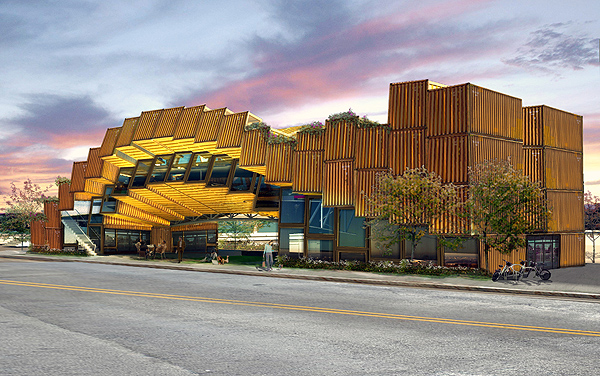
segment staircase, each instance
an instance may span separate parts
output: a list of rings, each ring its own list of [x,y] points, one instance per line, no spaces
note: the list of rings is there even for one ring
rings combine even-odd
[[[75,236],[79,247],[83,248],[88,256],[96,256],[96,246],[90,239],[80,226],[78,225],[76,220],[69,216],[62,216],[62,222],[66,229],[70,230]]]

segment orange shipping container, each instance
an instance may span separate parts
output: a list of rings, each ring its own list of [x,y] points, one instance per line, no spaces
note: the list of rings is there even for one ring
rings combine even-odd
[[[376,168],[387,168],[389,163],[389,141],[390,131],[383,127],[370,127],[368,128],[360,128],[356,129],[355,156],[357,169]]]
[[[85,192],[85,181],[84,177],[85,173],[85,170],[87,166],[87,160],[82,162],[74,162],[72,171],[71,180],[70,193],[80,192]]]
[[[547,196],[548,204],[552,214],[548,224],[548,232],[584,232],[584,216],[583,195],[582,191],[576,192],[547,190]]]
[[[62,183],[58,188],[58,195],[59,199],[58,210],[74,210],[74,194],[70,192],[70,183]]]
[[[278,144],[270,144],[267,146],[266,167],[265,179],[267,183],[289,186],[292,182],[293,145],[286,143],[280,143]]]
[[[582,233],[560,234],[560,267],[579,266],[585,266],[585,236],[583,232]]]
[[[425,115],[426,109],[427,91],[429,87],[429,80],[421,80],[415,81],[390,84],[389,101],[388,122],[394,130],[417,128],[424,127],[426,124]]]
[[[326,121],[325,142],[325,161],[354,158],[354,150],[356,126],[354,124],[345,122],[344,121],[332,122]]]
[[[354,203],[355,201],[355,215],[359,217],[373,217],[377,214],[376,209],[376,205],[370,201],[374,196],[377,190],[378,181],[380,176],[384,174],[389,170],[386,169],[370,169],[366,170],[356,170],[355,175],[356,187],[354,192],[355,196]]]
[[[522,109],[522,113],[524,124],[524,134],[523,138],[525,146],[547,146],[579,152],[583,152],[583,120],[582,116],[577,115],[543,105],[537,106],[526,107]]]

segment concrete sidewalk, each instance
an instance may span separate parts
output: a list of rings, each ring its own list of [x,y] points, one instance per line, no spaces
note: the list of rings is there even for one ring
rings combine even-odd
[[[551,270],[552,276],[549,281],[543,281],[533,275],[526,279],[518,281],[501,281],[493,282],[489,279],[475,279],[464,277],[443,277],[381,274],[364,272],[333,270],[284,268],[271,271],[262,271],[251,265],[236,265],[232,264],[218,265],[207,263],[194,263],[190,262],[176,263],[172,259],[164,260],[146,260],[127,255],[95,256],[89,257],[51,256],[28,254],[18,248],[0,246],[0,257],[5,258],[63,262],[80,262],[154,268],[203,272],[235,274],[279,278],[286,278],[364,284],[472,291],[550,296],[600,300],[600,264],[588,264],[583,267],[575,267]]]

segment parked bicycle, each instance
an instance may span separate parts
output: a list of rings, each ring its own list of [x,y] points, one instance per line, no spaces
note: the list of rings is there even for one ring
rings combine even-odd
[[[499,279],[513,279],[518,281],[522,274],[522,268],[516,269],[514,264],[508,261],[504,260],[506,264],[502,265],[499,265],[500,269],[498,269],[493,273],[492,277],[492,281],[496,281]]]
[[[532,271],[535,271],[536,276],[543,280],[548,280],[551,276],[551,272],[543,267],[539,264],[531,261],[527,262],[528,261],[521,260],[520,264],[521,266],[521,271],[523,275],[523,278],[527,278]]]

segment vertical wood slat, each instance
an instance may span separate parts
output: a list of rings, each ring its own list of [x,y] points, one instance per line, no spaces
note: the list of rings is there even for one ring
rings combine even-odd
[[[524,170],[524,153],[521,142],[517,141],[496,138],[479,135],[472,135],[469,136],[471,147],[471,156],[469,166],[475,166],[487,160],[492,160],[496,159],[509,161],[516,170]]]
[[[153,214],[149,213],[138,208],[130,204],[123,202],[118,203],[116,213],[122,215],[132,218],[154,223],[164,226],[171,224],[168,220]]]
[[[201,117],[200,121],[195,137],[195,143],[203,142],[212,141],[217,141],[217,139],[226,110],[226,108],[222,108],[204,112]]]
[[[264,166],[266,162],[267,143],[261,131],[256,128],[255,130],[245,131],[242,137],[240,159],[239,161],[240,167],[251,166]]]
[[[248,112],[240,112],[242,113],[237,113],[225,115],[217,139],[217,148],[240,147],[244,130],[248,117]]]
[[[514,251],[510,254],[503,254],[496,250],[492,248],[488,253],[489,271],[493,271],[498,268],[504,266],[504,259],[514,264],[518,264],[522,260],[526,260],[526,249],[521,249]],[[480,266],[483,270],[486,267],[485,262],[485,258],[484,245],[480,243],[479,249],[480,251],[479,257],[480,261]]]
[[[151,243],[157,246],[164,240],[167,247],[166,252],[173,252],[172,241],[172,236],[170,227],[159,227],[155,226],[152,227],[150,239]]]
[[[103,161],[102,167],[101,178],[105,179],[113,183],[117,181],[119,174],[119,167],[118,167],[107,161]]]
[[[424,129],[413,129],[409,130],[392,131],[390,135],[389,160],[389,165],[394,175],[401,175],[407,169],[414,169],[425,165],[425,133]]]
[[[85,182],[85,192],[93,196],[103,196],[104,192],[105,184],[101,183],[97,181],[86,179]]]
[[[174,140],[189,138],[194,138],[196,133],[203,113],[205,109],[205,105],[200,105],[202,106],[197,106],[184,108],[175,128],[173,138]]]
[[[324,165],[323,182],[323,205],[327,207],[342,206],[354,206],[354,162],[351,160],[339,160],[335,161],[326,161]]]
[[[318,134],[301,133],[297,133],[296,136],[297,141],[296,150],[301,151],[305,151],[314,150],[312,151],[320,150],[324,150],[325,146],[325,132]]]
[[[164,110],[159,110],[145,111],[141,113],[137,127],[135,129],[133,136],[132,141],[136,141],[150,139],[153,135],[160,118]]]
[[[101,146],[100,148],[99,157],[103,157],[112,155],[116,144],[121,127],[116,128],[110,128],[107,130]]]
[[[361,217],[373,217],[377,215],[376,209],[376,205],[370,201],[374,196],[377,190],[378,183],[380,176],[386,173],[387,169],[368,169],[364,170],[355,170],[355,177],[356,187],[354,193],[355,215]]]
[[[292,188],[294,192],[311,193],[321,193],[323,184],[323,151],[300,151],[296,150],[293,154],[292,181]]]
[[[583,191],[584,187],[583,182],[583,153],[560,150],[551,148],[544,148],[545,183],[548,189],[575,190]]]
[[[58,188],[58,195],[59,199],[58,210],[74,210],[74,194],[70,192],[71,183],[62,183]]]
[[[290,144],[284,143],[277,144],[267,144],[265,181],[268,183],[292,183],[292,176],[293,148]]]
[[[580,266],[584,266],[586,262],[585,259],[585,233],[579,233],[561,234],[560,243],[560,267]]]
[[[451,182],[458,185],[467,183],[468,177],[468,150],[469,146],[468,137],[464,135],[451,135],[442,137],[428,138],[426,141],[426,155],[431,156],[427,158],[426,165],[427,170],[432,171],[441,177],[444,183]]]
[[[85,192],[85,180],[84,176],[85,174],[85,170],[87,166],[87,161],[80,162],[74,162],[71,177],[70,193],[81,192]]]
[[[45,228],[61,228],[61,214],[58,208],[58,203],[52,202],[44,202],[44,213],[46,217],[46,223]]]
[[[151,225],[143,224],[137,222],[129,221],[125,219],[112,217],[113,216],[103,216],[103,225],[105,229],[121,229],[132,230],[151,231],[152,227]]]
[[[133,139],[134,132],[140,118],[136,117],[134,118],[126,118],[122,126],[120,129],[115,147],[116,148],[130,145]]]
[[[390,134],[385,128],[379,127],[373,127],[369,128],[360,128],[356,129],[355,156],[357,169],[368,168],[387,168],[389,164],[389,139]]]
[[[354,124],[343,121],[332,122],[326,121],[325,142],[325,161],[343,159],[354,158],[354,152],[355,134],[356,128]]]
[[[583,118],[577,115],[543,105],[539,106],[534,106],[524,107],[522,111],[522,115],[525,126],[524,133],[524,146],[536,146],[540,147],[545,146],[579,152],[583,152]]]
[[[548,204],[552,214],[548,224],[548,232],[584,232],[584,219],[583,190],[579,192],[548,190],[547,195]]]
[[[544,154],[544,148],[538,147],[524,147],[523,151],[524,153],[524,175],[529,177],[532,180],[530,181],[539,183],[542,188],[546,187],[545,171]]]
[[[153,138],[172,137],[174,134],[175,128],[182,113],[184,106],[162,110],[162,115],[161,115],[155,127],[152,137]]]
[[[45,221],[41,220],[37,221],[32,221],[30,225],[31,240],[31,244],[35,247],[41,247],[47,244],[46,239]]]
[[[424,127],[426,123],[425,115],[426,109],[427,92],[429,85],[427,80],[416,81],[390,84],[389,99],[388,123],[394,131],[395,130]]]

